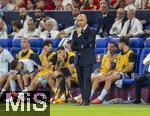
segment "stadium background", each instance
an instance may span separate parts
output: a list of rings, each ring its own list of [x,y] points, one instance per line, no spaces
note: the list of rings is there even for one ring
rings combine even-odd
[[[97,114],[101,112],[103,116],[104,111],[108,112],[109,111],[116,116],[117,116],[118,112],[119,109],[121,114],[122,113],[131,116],[127,113],[131,111],[132,116],[136,114],[138,116],[142,115],[147,116],[146,112],[150,113],[149,112],[149,106],[137,106],[131,105],[115,106],[117,105],[111,106],[92,106],[88,108],[83,109],[81,108],[77,108],[77,111],[75,106],[71,104],[72,105],[52,105],[51,109],[54,116],[57,115],[58,116],[64,114],[64,116],[67,116],[67,112],[74,113],[78,112],[83,112],[87,110],[93,109],[90,113],[86,112],[85,114],[80,114],[83,115],[92,115],[92,114],[97,112]],[[135,51],[137,55],[137,59],[135,71],[136,73],[141,74],[147,69],[147,66],[143,65],[142,61],[145,57],[150,51],[150,38],[142,39],[144,38],[134,38],[130,39],[130,47]],[[67,27],[72,25],[72,18],[71,12],[65,11],[48,11],[44,13],[57,20],[59,26],[59,30],[61,30]],[[133,94],[134,86],[134,80],[132,79],[126,79],[124,80],[124,84],[126,87],[122,90],[121,90],[115,87],[113,89],[108,96],[108,100],[111,96],[111,98],[115,98],[117,96],[124,98],[122,99],[127,99],[127,96],[129,92],[133,93],[132,96],[134,99],[134,92]],[[5,48],[6,48],[15,56],[21,48],[20,43],[20,39],[18,38],[14,39],[10,38],[6,39],[7,38],[1,38],[0,41],[1,45]],[[110,36],[109,37],[101,38],[96,41],[96,46],[95,53],[96,55],[100,54],[102,55],[107,52],[106,51],[106,47],[109,41],[114,41],[118,44],[119,38],[114,38]],[[5,12],[3,16],[3,20],[6,22],[8,29],[8,33],[12,33],[12,29],[11,22],[19,19],[18,12],[14,11],[16,12]],[[94,28],[96,29],[98,21],[98,20],[101,16],[101,15],[100,11],[81,11],[86,14],[89,20],[89,25]],[[43,40],[39,38],[35,39],[36,38],[30,40],[31,47],[35,52],[37,56],[37,62],[39,62],[38,60],[38,56],[40,53],[42,48],[42,44]],[[149,21],[147,22],[150,23],[150,14],[149,10],[142,11],[138,10],[136,15],[138,19]],[[53,48],[55,51],[60,41],[60,37],[59,39],[52,40],[53,44]],[[145,87],[143,93],[142,91],[142,96],[145,101],[147,98],[147,90]],[[110,10],[111,13],[114,17],[115,19],[116,10]],[[99,66],[100,65],[99,61],[95,66],[95,68]],[[29,12],[29,16],[33,16],[33,12]],[[55,113],[60,111],[60,114],[58,112],[58,115]],[[144,28],[149,28],[149,25],[146,27]],[[69,21],[67,20],[65,19],[69,19]],[[146,85],[147,83],[143,84]],[[75,92],[78,91],[77,89]],[[133,108],[128,108],[131,107]]]

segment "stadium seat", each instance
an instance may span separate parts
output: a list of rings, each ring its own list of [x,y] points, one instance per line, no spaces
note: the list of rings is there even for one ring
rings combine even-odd
[[[130,47],[133,48],[143,48],[144,46],[144,39],[142,38],[130,38],[129,41]]]
[[[97,39],[96,42],[96,48],[107,48],[107,45],[110,40],[109,38],[99,38],[101,39]]]
[[[42,48],[43,40],[44,39],[38,38],[33,38],[35,39],[30,39],[30,46],[33,47]]]
[[[146,48],[150,48],[150,38],[147,38],[145,41],[144,45]]]
[[[116,43],[118,45],[120,38],[112,38],[111,41]]]
[[[16,54],[22,49],[18,47],[13,47],[9,49],[11,50],[10,51],[15,58],[16,56]]]
[[[51,41],[52,41],[53,45],[53,48],[57,48],[61,40],[62,39],[57,38],[59,39],[47,39]]]
[[[144,65],[143,62],[144,58],[146,57],[149,52],[150,54],[150,48],[144,48],[141,53],[140,57],[139,68],[139,74],[143,74],[146,70],[147,72],[148,66],[149,65]]]
[[[40,54],[42,50],[42,48],[31,47],[31,48],[36,54]]]
[[[142,49],[140,48],[133,48],[131,49],[135,52],[136,56],[136,60],[135,69],[135,73],[138,73],[139,67],[140,56],[141,54]]]
[[[135,83],[134,79],[123,79],[123,85],[131,85]]]
[[[100,67],[101,61],[103,56],[106,52],[106,48],[97,48],[95,49],[96,59],[98,58],[98,55],[100,55],[99,62],[97,59],[97,61],[93,68],[93,71],[99,67]]]
[[[21,48],[21,39],[13,39],[12,44],[13,47],[16,47]]]
[[[11,48],[12,46],[12,39],[9,38],[7,39],[0,38],[0,45],[1,43],[2,47],[7,48]]]

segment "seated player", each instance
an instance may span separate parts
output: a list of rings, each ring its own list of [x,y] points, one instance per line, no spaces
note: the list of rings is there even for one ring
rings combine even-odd
[[[0,88],[1,92],[2,92],[7,90],[3,88],[3,83],[4,85],[8,77],[9,65],[14,59],[11,53],[6,49],[4,49],[0,44]],[[0,92],[0,96],[1,98],[1,94]]]
[[[107,53],[103,56],[100,68],[99,68],[94,71],[94,74],[93,72],[91,76],[92,84],[91,97],[92,99],[92,97],[99,85],[99,83],[105,81],[106,79],[105,77],[110,74],[111,74],[111,72],[115,67],[117,58],[115,53],[116,47],[117,47],[115,42],[109,42],[107,46]],[[73,98],[77,101],[77,102],[82,101],[81,94],[76,97]]]
[[[70,94],[71,82],[76,82],[77,84],[77,74],[74,63],[75,55],[74,53],[70,51],[68,52],[63,48],[65,47],[61,47],[57,49],[57,54],[58,62],[61,62],[62,67],[68,68],[70,72],[71,75],[67,78],[66,79],[68,90],[66,90],[67,94],[69,94],[71,98],[73,96]],[[54,103],[64,103],[65,101],[65,93],[63,92],[61,97],[59,99],[55,99]],[[54,86],[60,91],[60,89],[58,85]],[[56,79],[59,80],[59,84],[61,79],[59,78],[58,78]],[[54,78],[55,80],[55,77],[48,77],[50,78]],[[60,73],[62,73],[61,71]],[[61,66],[60,67],[61,69]]]
[[[4,87],[4,88],[6,91],[9,87],[10,85],[11,90],[15,97],[17,89],[16,79],[17,80],[21,90],[22,90],[28,86],[29,85],[25,85],[23,82],[24,79],[24,82],[28,82],[28,80],[30,80],[25,77],[30,77],[31,80],[34,77],[36,69],[37,69],[37,65],[33,60],[25,59],[23,60],[19,60],[21,61],[15,60],[13,60],[10,65],[10,67],[12,71],[13,72],[7,73],[9,74],[8,77],[7,81]],[[1,93],[4,94],[4,93],[5,92]]]
[[[52,51],[52,42],[48,40],[45,40],[43,44],[43,48],[41,54],[39,56],[40,62],[40,66],[38,66],[39,71],[36,75],[34,79],[29,86],[24,89],[23,92],[26,93],[30,91],[31,91],[35,90],[38,86],[42,85],[44,88],[45,86],[49,81],[47,81],[48,79],[47,80],[47,75],[49,72],[53,72],[53,69],[57,58],[56,57],[55,53],[53,52]],[[21,96],[24,94],[19,95]]]
[[[107,53],[103,56],[100,69],[96,70],[93,74],[92,72],[91,80],[92,78],[92,84],[91,97],[91,99],[93,95],[98,87],[100,82],[102,82],[106,80],[106,76],[108,76],[112,74],[112,72],[115,68],[117,59],[117,55],[115,53],[116,47],[116,43],[114,42],[109,42],[107,48]]]
[[[125,38],[121,38],[123,39],[120,39],[119,44],[119,48],[121,51],[117,56],[117,61],[115,70],[112,73],[112,74],[105,77],[106,78],[104,88],[101,93],[97,98],[92,101],[93,104],[97,104],[102,103],[103,100],[105,96],[106,96],[110,89],[112,84],[117,80],[123,78],[130,78],[131,74],[134,70],[135,61],[136,57],[135,53],[129,48],[129,40]]]
[[[133,101],[134,104],[138,104],[141,103],[141,91],[142,83],[145,83],[143,82],[148,81],[149,82],[148,85],[148,89],[149,93],[148,94],[148,98],[147,103],[150,104],[150,53],[149,53],[143,61],[143,64],[148,65],[149,65],[148,71],[143,74],[138,76],[138,77],[135,78],[135,94],[136,98],[135,101]]]
[[[30,49],[30,44],[29,39],[25,38],[24,38],[21,40],[21,44],[22,50],[20,51],[19,52],[17,55],[18,60],[27,59],[35,60],[35,56],[34,52]]]

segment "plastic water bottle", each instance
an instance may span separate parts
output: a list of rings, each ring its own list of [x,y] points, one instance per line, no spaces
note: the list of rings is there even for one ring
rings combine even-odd
[[[132,99],[131,94],[129,91],[128,96],[127,100],[129,104],[130,102],[131,104],[131,97]]]

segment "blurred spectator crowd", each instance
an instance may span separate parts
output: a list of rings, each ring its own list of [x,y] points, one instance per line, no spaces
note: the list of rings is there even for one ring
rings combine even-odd
[[[13,11],[18,10],[23,7],[27,8],[27,10],[36,10],[34,9],[38,8],[42,10],[56,10],[71,11],[74,7],[78,7],[82,10],[101,10],[101,9],[104,4],[108,4],[109,8],[112,9],[124,8],[125,10],[129,10],[127,9],[131,8],[139,10],[148,9],[150,8],[150,0],[0,0],[0,11]]]

